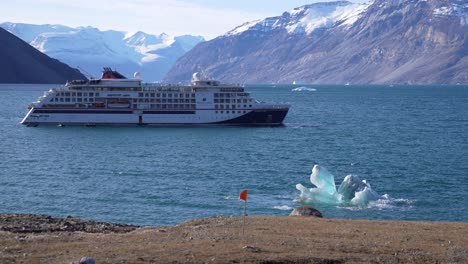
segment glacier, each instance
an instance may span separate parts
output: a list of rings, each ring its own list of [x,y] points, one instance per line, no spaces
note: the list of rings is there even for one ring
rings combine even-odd
[[[315,188],[308,188],[298,183],[295,188],[301,192],[299,196],[296,200],[298,202],[314,204],[322,204],[346,206],[366,207],[371,203],[380,200],[388,200],[388,195],[381,196],[371,188],[370,184],[365,180],[361,180],[357,175],[350,175],[346,176],[338,188],[336,188],[334,176],[325,168],[318,165],[314,165],[310,177],[310,182],[316,186]]]
[[[79,27],[75,28],[59,25],[37,25],[6,22],[0,24],[0,26],[27,42],[40,51],[73,67],[77,67],[92,77],[99,77],[102,67],[107,66],[117,69],[126,76],[131,76],[137,71],[141,73],[143,79],[150,82],[161,81],[164,76],[175,63],[177,59],[199,43],[204,41],[203,37],[190,35],[172,36],[164,33],[157,35],[148,34],[140,31],[136,32],[127,32],[112,30],[102,31],[93,27]]]

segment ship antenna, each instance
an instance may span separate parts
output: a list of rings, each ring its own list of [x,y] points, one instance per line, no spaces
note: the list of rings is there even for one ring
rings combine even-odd
[[[199,67],[197,67],[200,72],[201,72],[202,76],[202,77],[204,80],[208,80],[209,79],[208,75],[205,70],[203,66],[199,65],[197,66]]]
[[[81,71],[79,72],[81,72],[89,79],[95,79],[95,77],[90,74],[85,70],[79,66],[77,66],[77,69]]]

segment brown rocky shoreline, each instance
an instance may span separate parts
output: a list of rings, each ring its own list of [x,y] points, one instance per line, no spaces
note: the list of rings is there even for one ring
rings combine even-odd
[[[65,232],[75,232],[98,233],[124,233],[132,231],[140,227],[139,226],[122,224],[118,224],[88,220],[84,220],[69,216],[66,218],[55,218],[48,215],[28,214],[0,214],[0,231],[6,231],[14,233],[42,233]]]
[[[143,227],[84,220],[71,217],[63,218],[54,218],[46,215],[0,214],[0,263],[70,263],[86,255],[95,259],[97,263],[467,263],[468,257],[468,223],[460,222],[426,222],[325,219],[313,217],[293,217],[247,216],[244,228],[242,217],[216,217],[189,221],[175,226],[165,227]]]

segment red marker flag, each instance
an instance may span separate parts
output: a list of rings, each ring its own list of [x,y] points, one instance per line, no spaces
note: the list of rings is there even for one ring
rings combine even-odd
[[[240,193],[239,198],[241,200],[247,201],[247,193],[248,191],[246,190],[244,190]]]
[[[243,224],[242,232],[244,235],[245,223],[245,216],[247,216],[246,209],[247,200],[247,196],[248,190],[244,190],[240,193],[239,198],[239,199],[244,201],[244,207]]]

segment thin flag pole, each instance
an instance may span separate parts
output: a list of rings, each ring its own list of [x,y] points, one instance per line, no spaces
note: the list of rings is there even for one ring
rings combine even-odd
[[[247,201],[245,199],[244,204],[244,217],[247,216],[246,209],[246,205]]]
[[[244,237],[245,229],[245,218],[247,214],[246,212],[247,196],[248,191],[246,190],[244,190],[240,193],[239,198],[239,199],[244,201],[244,211],[243,218],[242,233]]]
[[[244,237],[245,234],[245,218],[247,214],[246,213],[246,205],[247,201],[245,199],[244,203],[244,207],[243,222],[243,227],[242,232]]]

